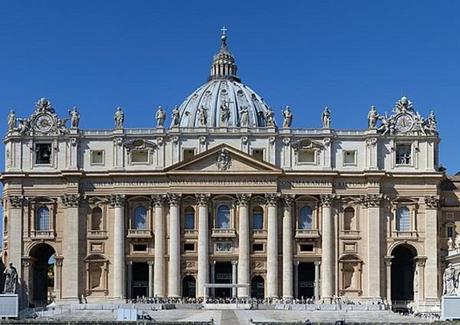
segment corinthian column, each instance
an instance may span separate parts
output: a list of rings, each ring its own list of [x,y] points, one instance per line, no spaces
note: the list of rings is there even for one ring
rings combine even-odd
[[[79,210],[80,194],[73,194],[71,195],[65,195],[61,197],[61,201],[65,209],[65,224],[63,240],[63,254],[65,257],[62,270],[63,278],[62,295],[62,299],[74,300],[78,300],[79,296],[79,274],[81,274],[80,265],[79,246],[80,248],[79,235]]]
[[[424,281],[425,285],[425,299],[434,300],[439,299],[438,294],[438,241],[438,219],[439,197],[435,196],[427,196],[425,199],[425,254],[427,258],[425,264],[425,268],[424,272],[425,278],[418,281]]]
[[[283,244],[282,248],[283,252],[283,273],[282,277],[283,281],[283,299],[293,299],[293,277],[292,279],[293,271],[293,248],[292,241],[293,237],[292,222],[292,206],[294,199],[294,195],[285,195],[284,198],[283,226]]]
[[[113,298],[124,299],[126,295],[125,278],[125,228],[124,213],[125,197],[121,195],[112,195],[110,198],[110,203],[114,210],[114,233],[113,237],[114,241],[113,250]]]
[[[250,254],[249,231],[249,217],[248,206],[250,199],[250,194],[241,194],[237,196],[239,208],[239,245],[238,252],[239,250],[238,263],[238,284],[250,284]],[[249,297],[249,288],[245,287],[238,287],[238,298],[245,298]]]
[[[381,289],[381,276],[380,278],[382,262],[381,261],[383,257],[381,253],[381,229],[380,206],[383,198],[383,194],[370,194],[365,197],[365,207],[367,207],[368,213],[368,289],[368,296],[373,299],[380,300],[382,296]]]
[[[208,207],[209,195],[201,194],[197,196],[199,210],[198,213],[199,232],[198,230],[198,261],[197,284],[196,290],[197,294],[197,297],[204,297],[205,295],[204,285],[209,282],[209,274],[208,270],[209,266],[209,259],[208,252],[209,248],[208,243]]]
[[[335,271],[334,267],[335,263],[334,234],[334,225],[331,206],[334,199],[334,195],[324,195],[321,197],[322,209],[322,252],[321,275],[321,295],[323,300],[329,300],[334,296],[335,278]]]
[[[19,196],[10,196],[8,199],[8,211],[4,210],[4,214],[8,216],[8,229],[6,229],[8,232],[8,262],[13,264],[18,270],[19,281],[18,281],[20,289],[26,289],[21,287],[22,272],[20,271],[22,264],[22,255],[23,257],[22,248],[23,222],[23,210],[24,198]],[[22,303],[26,303],[24,298]],[[2,287],[0,290],[4,291]],[[25,292],[22,293],[25,295]]]
[[[155,209],[154,225],[155,231],[154,242],[155,246],[154,251],[155,255],[154,264],[154,296],[159,297],[165,297],[165,253],[165,238],[164,215],[164,197],[160,195],[152,196],[152,203]]]
[[[169,287],[168,296],[171,297],[180,297],[180,228],[180,219],[179,215],[180,201],[180,195],[174,194],[169,194],[168,197],[170,208],[170,227],[169,250],[169,258],[168,289]]]
[[[266,194],[266,203],[268,207],[268,213],[267,222],[268,226],[267,247],[267,298],[278,298],[278,239],[277,216],[277,202],[278,198],[277,194]]]

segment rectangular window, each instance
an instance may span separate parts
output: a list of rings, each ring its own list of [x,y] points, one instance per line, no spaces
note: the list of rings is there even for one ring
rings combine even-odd
[[[356,151],[348,150],[344,150],[343,153],[343,164],[346,165],[356,165]]]
[[[184,251],[195,251],[195,244],[193,243],[185,243],[184,246]]]
[[[52,148],[51,144],[47,143],[40,143],[35,145],[35,163],[38,164],[51,164],[51,160]]]
[[[134,244],[133,247],[133,251],[136,252],[143,252],[147,251],[147,245],[143,244]]]
[[[102,150],[91,150],[90,155],[91,166],[92,165],[104,165],[104,151]]]
[[[307,149],[302,149],[298,151],[298,162],[301,163],[315,163],[315,158],[316,152],[315,150]]]
[[[184,161],[188,161],[192,159],[195,155],[195,149],[191,148],[187,148],[189,149],[184,149],[183,152],[183,159]]]
[[[262,149],[253,149],[252,152],[252,157],[257,160],[259,161],[263,161],[264,159],[264,150]]]
[[[313,250],[314,246],[311,244],[301,244],[300,247],[300,251],[303,252],[313,252]]]
[[[454,226],[452,225],[448,225],[446,228],[446,237],[449,238],[455,238],[455,233]]]
[[[188,230],[192,230],[195,229],[195,223],[194,225],[195,217],[193,212],[191,213],[186,212],[185,216],[184,217],[184,229]]]
[[[263,244],[257,243],[258,244],[253,244],[252,249],[253,247],[253,252],[263,252],[264,248],[263,250]]]
[[[410,165],[412,160],[411,158],[412,154],[412,149],[410,144],[397,144],[396,147],[396,164],[399,165]]]
[[[149,162],[149,152],[146,150],[133,150],[131,153],[131,162],[140,164],[144,163],[144,164]]]

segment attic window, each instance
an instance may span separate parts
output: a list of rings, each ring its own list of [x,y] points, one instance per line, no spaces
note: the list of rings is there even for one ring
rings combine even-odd
[[[252,157],[257,160],[259,161],[263,161],[264,159],[264,153],[263,149],[253,149],[252,152]]]
[[[356,165],[356,151],[352,150],[344,150],[343,153],[343,161],[344,165]]]
[[[298,152],[298,162],[301,163],[315,163],[315,159],[316,151],[312,149],[300,149]]]
[[[36,156],[35,163],[38,164],[50,164],[51,162],[51,157],[52,149],[51,144],[47,143],[40,143],[35,145],[35,152]]]
[[[92,150],[90,154],[91,164],[94,165],[103,165],[104,163],[104,151],[102,150]]]
[[[183,150],[183,159],[184,161],[188,161],[192,159],[195,155],[195,149],[193,148],[188,148]]]
[[[133,150],[131,153],[131,162],[134,164],[145,164],[149,162],[149,154],[148,150]]]

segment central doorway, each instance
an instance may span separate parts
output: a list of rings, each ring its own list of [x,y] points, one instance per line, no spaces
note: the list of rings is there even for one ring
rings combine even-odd
[[[415,263],[414,259],[417,254],[414,248],[408,245],[399,245],[392,252],[393,257],[391,267],[391,301],[414,301],[414,281]]]
[[[315,268],[313,263],[300,262],[298,266],[298,273],[297,294],[297,298],[310,298],[314,297],[315,272]]]
[[[251,297],[253,298],[260,299],[264,299],[264,280],[262,276],[258,275],[256,276],[254,276],[251,281]]]
[[[31,296],[30,300],[35,307],[39,307],[47,305],[52,300],[54,293],[54,272],[55,260],[54,256],[56,252],[53,247],[45,243],[41,243],[33,247],[29,255],[34,261],[31,266],[31,280],[29,292]]]
[[[231,262],[216,262],[215,267],[215,283],[220,284],[232,284],[232,266]],[[215,288],[215,298],[232,298],[232,288]]]
[[[148,263],[144,262],[137,263],[133,263],[132,268],[132,298],[148,297],[148,294],[149,272],[148,267]]]

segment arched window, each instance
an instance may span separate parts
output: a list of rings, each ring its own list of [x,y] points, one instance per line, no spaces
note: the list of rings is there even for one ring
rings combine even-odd
[[[134,211],[134,229],[146,229],[147,227],[147,210],[145,207],[139,206],[140,207],[136,207]]]
[[[312,229],[312,211],[311,207],[307,206],[305,206],[300,209],[299,228],[300,229]]]
[[[410,212],[409,208],[405,207],[401,207],[397,209],[396,214],[396,230],[399,231],[410,231]]]
[[[226,205],[222,205],[218,207],[217,214],[217,219],[216,228],[220,228],[225,229],[230,228],[230,208]]]
[[[263,209],[260,207],[256,207],[253,209],[252,218],[252,226],[254,230],[259,230],[263,229],[263,220],[264,222]]]
[[[355,210],[351,207],[347,207],[344,211],[344,222],[343,229],[347,231],[350,230],[356,230]]]
[[[96,207],[92,210],[91,221],[91,230],[102,230],[102,210],[100,207]]]
[[[192,230],[195,229],[195,209],[194,211],[193,207],[188,207],[185,209],[184,220],[184,229],[188,230]]]
[[[36,224],[36,230],[39,231],[48,231],[49,229],[49,209],[46,207],[40,207],[37,209]]]

